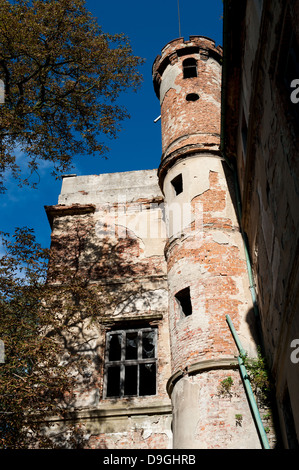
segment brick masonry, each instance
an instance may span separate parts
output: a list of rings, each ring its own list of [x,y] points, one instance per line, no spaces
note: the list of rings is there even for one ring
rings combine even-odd
[[[159,171],[159,182],[164,195],[167,209],[168,237],[165,249],[167,264],[169,295],[169,311],[172,377],[168,389],[172,398],[173,414],[174,447],[183,448],[247,448],[261,448],[239,374],[233,365],[237,351],[234,341],[226,321],[226,314],[230,315],[235,327],[241,336],[244,349],[255,355],[252,310],[243,244],[236,215],[235,197],[230,174],[219,152],[220,138],[221,52],[209,39],[192,37],[189,42],[175,41],[165,48],[154,64],[154,80],[161,107],[162,135],[162,156]],[[185,316],[175,294],[189,286],[193,314]],[[217,395],[216,391],[221,381],[228,376],[233,378],[235,391],[228,401]],[[183,60],[190,57],[196,60],[198,77],[183,78]],[[182,186],[178,193],[173,182],[181,174]],[[234,417],[242,414],[242,433],[237,426]],[[173,227],[173,220],[179,217],[182,222],[180,229]],[[197,92],[197,101],[188,101],[187,94]],[[187,217],[186,212],[191,206],[191,215]],[[209,370],[204,366],[209,362]]]
[[[160,169],[103,175],[73,176],[64,178],[58,205],[46,208],[52,227],[52,252],[61,261],[53,263],[49,276],[52,282],[62,283],[66,268],[78,273],[94,287],[100,308],[98,321],[87,331],[84,323],[73,334],[78,341],[83,339],[93,346],[90,365],[73,394],[73,405],[85,439],[85,447],[96,448],[261,448],[236,364],[237,350],[226,321],[226,313],[230,316],[245,348],[252,356],[256,353],[252,308],[242,239],[236,215],[236,204],[231,175],[219,153],[220,137],[221,60],[222,50],[207,38],[192,36],[189,41],[175,40],[167,44],[153,66],[154,87],[161,104],[162,154]],[[103,395],[105,340],[105,333],[112,328],[140,324],[155,325],[158,329],[158,359],[157,392],[155,396],[108,399]],[[184,316],[174,295],[186,287],[190,288],[192,315]],[[197,62],[197,77],[183,79],[182,60],[193,57]],[[232,377],[233,385],[228,394],[221,393],[221,383],[228,377]],[[181,174],[182,191],[176,192],[172,181]],[[198,100],[190,101],[185,97],[192,92],[198,94]],[[59,422],[56,427],[64,426],[65,422]]]
[[[76,410],[73,422],[79,427],[84,448],[172,448],[171,419],[171,405],[166,389],[166,383],[170,375],[170,348],[169,344],[166,264],[164,256],[165,234],[161,203],[163,199],[157,183],[156,169],[142,172],[130,172],[84,177],[69,176],[64,179],[58,205],[45,207],[52,227],[51,258],[48,281],[60,285],[76,278],[82,284],[92,288],[92,323],[88,315],[82,319],[70,330],[67,345],[75,350],[80,343],[88,360],[82,373],[77,371],[76,385],[67,398],[72,409]],[[151,326],[157,328],[157,392],[155,396],[132,397],[117,399],[109,399],[104,396],[105,333],[113,329],[146,327]],[[65,422],[57,419],[51,431],[53,436],[62,431],[67,436],[67,426]]]

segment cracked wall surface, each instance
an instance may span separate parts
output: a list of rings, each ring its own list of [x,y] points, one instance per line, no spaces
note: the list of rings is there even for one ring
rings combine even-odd
[[[170,358],[168,320],[167,270],[164,256],[165,230],[162,195],[157,183],[156,170],[141,171],[77,177],[73,175],[64,178],[58,205],[45,207],[52,227],[52,240],[51,249],[53,261],[49,271],[49,281],[58,285],[63,282],[67,268],[76,276],[82,276],[93,289],[99,315],[88,325],[89,318],[79,322],[70,331],[69,340],[85,346],[85,355],[88,346],[89,362],[83,371],[73,371],[77,374],[76,386],[72,393],[72,422],[79,424],[84,436],[84,447],[92,448],[170,448],[172,444],[170,401],[166,391],[166,385],[170,372]],[[135,396],[107,399],[104,394],[105,354],[106,333],[115,329],[153,327],[157,329],[157,390],[154,396]],[[52,432],[65,429],[66,422],[54,420]]]

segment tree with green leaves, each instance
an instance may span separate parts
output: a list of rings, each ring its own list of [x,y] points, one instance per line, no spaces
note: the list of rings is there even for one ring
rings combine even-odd
[[[1,104],[0,125],[0,189],[4,190],[4,181],[7,171],[22,183],[29,183],[22,175],[16,160],[16,148],[26,158],[31,172],[38,171],[38,160],[50,161],[53,165],[53,174],[58,176],[69,170],[74,155],[105,155],[107,148],[102,141],[104,136],[115,138],[119,130],[121,121],[128,116],[127,111],[115,102],[120,93],[128,89],[136,90],[142,79],[138,69],[143,60],[134,56],[128,39],[122,34],[112,35],[104,33],[94,17],[87,11],[84,0],[2,0],[0,7],[0,78],[5,84],[5,103]]]
[[[57,373],[55,379],[48,376],[43,369],[49,358],[53,365],[58,363],[52,359],[58,351],[56,345],[48,344],[46,338],[40,334],[40,329],[51,323],[40,309],[42,294],[45,282],[47,259],[47,252],[36,243],[33,231],[26,229],[17,229],[12,237],[7,234],[1,234],[4,253],[0,260],[0,338],[4,345],[4,360],[0,367],[0,448],[10,448],[23,447],[28,441],[29,436],[25,426],[25,417],[29,410],[33,412],[43,404],[43,408],[50,410],[53,405],[51,397],[55,400],[59,395],[59,387],[62,391],[66,382],[63,369],[61,369],[62,374]],[[38,366],[38,373],[34,370]]]
[[[36,241],[33,231],[26,228],[17,228],[12,236],[1,233],[2,243],[5,254],[0,258],[0,338],[4,345],[4,360],[0,365],[0,448],[18,449],[31,447],[48,448],[68,445],[78,447],[81,441],[76,427],[71,428],[66,438],[65,434],[53,442],[40,426],[53,416],[63,418],[73,403],[73,392],[80,370],[84,370],[89,359],[88,355],[79,353],[82,347],[88,352],[88,341],[73,335],[72,330],[82,324],[95,318],[99,319],[102,304],[94,300],[98,298],[93,291],[88,288],[88,279],[81,276],[78,269],[68,272],[64,265],[64,281],[57,284],[55,277],[59,270],[57,258],[52,259],[53,269],[52,283],[48,278],[48,264],[49,252],[41,247]],[[72,375],[75,369],[77,376]]]
[[[124,35],[110,35],[103,32],[97,22],[87,10],[83,0],[3,0],[0,5],[0,79],[5,83],[5,102],[0,104],[0,191],[5,191],[5,176],[12,175],[21,184],[28,184],[17,164],[16,150],[26,159],[31,172],[38,171],[39,160],[52,162],[54,175],[59,176],[70,168],[74,155],[104,155],[107,149],[102,141],[104,136],[115,137],[120,128],[120,123],[129,114],[116,103],[120,93],[130,88],[136,90],[141,80],[138,68],[143,60],[134,56],[128,40]],[[63,418],[73,406],[75,388],[80,380],[85,384],[97,379],[99,364],[95,364],[94,377],[86,372],[97,355],[90,342],[90,336],[81,334],[100,318],[102,311],[114,301],[114,295],[96,283],[90,284],[90,270],[95,268],[88,258],[84,270],[80,264],[81,250],[90,238],[88,252],[96,253],[95,260],[118,257],[117,247],[106,247],[104,254],[101,247],[91,245],[93,227],[88,225],[76,227],[65,239],[58,240],[50,253],[38,244],[32,230],[18,227],[13,235],[1,233],[0,284],[0,339],[5,348],[5,360],[0,366],[0,448],[57,447],[68,445],[74,447],[82,445],[82,437],[76,426],[53,442],[40,426],[54,415]],[[114,266],[128,268],[115,260]],[[100,279],[103,274],[97,265],[96,270]],[[65,257],[65,246],[69,250],[70,258]]]
[[[97,240],[93,216],[72,221],[71,228],[65,226],[58,237],[53,237],[51,250],[44,249],[37,243],[33,231],[25,228],[17,228],[13,235],[1,233],[4,253],[0,259],[0,338],[5,347],[4,362],[0,364],[0,448],[16,449],[34,447],[42,448],[79,447],[85,444],[83,431],[75,425],[52,437],[50,428],[52,417],[63,423],[77,407],[77,397],[89,390],[97,390],[100,386],[103,361],[103,345],[100,340],[104,315],[141,289],[136,283],[128,282],[127,288],[109,283],[111,276],[130,279],[134,274],[134,269],[120,253],[120,243],[109,243],[109,239]],[[104,282],[108,275],[108,285]]]

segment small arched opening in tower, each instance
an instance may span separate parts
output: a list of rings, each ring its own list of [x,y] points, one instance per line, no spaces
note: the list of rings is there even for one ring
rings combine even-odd
[[[190,316],[192,313],[192,306],[190,292],[190,287],[186,287],[175,294],[175,298],[178,304],[182,318],[185,317]]]
[[[183,61],[183,77],[184,79],[188,78],[197,77],[197,66],[196,59],[192,58],[188,58]]]

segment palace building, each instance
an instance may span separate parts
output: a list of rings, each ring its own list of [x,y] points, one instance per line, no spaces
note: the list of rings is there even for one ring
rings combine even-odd
[[[83,275],[98,294],[102,312],[90,326],[84,320],[72,331],[77,343],[88,345],[89,363],[74,392],[71,421],[80,424],[84,434],[86,448],[129,449],[254,449],[298,446],[299,426],[299,368],[293,348],[299,345],[298,286],[298,145],[298,107],[291,100],[290,82],[298,71],[299,2],[257,0],[246,2],[226,0],[224,4],[224,25],[223,48],[207,37],[196,36],[174,39],[165,45],[153,64],[152,74],[154,90],[161,107],[162,156],[157,157],[157,169],[85,176],[69,175],[64,176],[57,206],[45,206],[52,231],[51,253],[58,256],[61,273],[70,266]],[[267,360],[275,388],[274,410],[271,415],[255,394],[242,359],[243,351],[251,358],[258,357],[260,345]],[[65,429],[67,422],[53,418],[52,433]],[[58,277],[49,282],[64,282]]]

